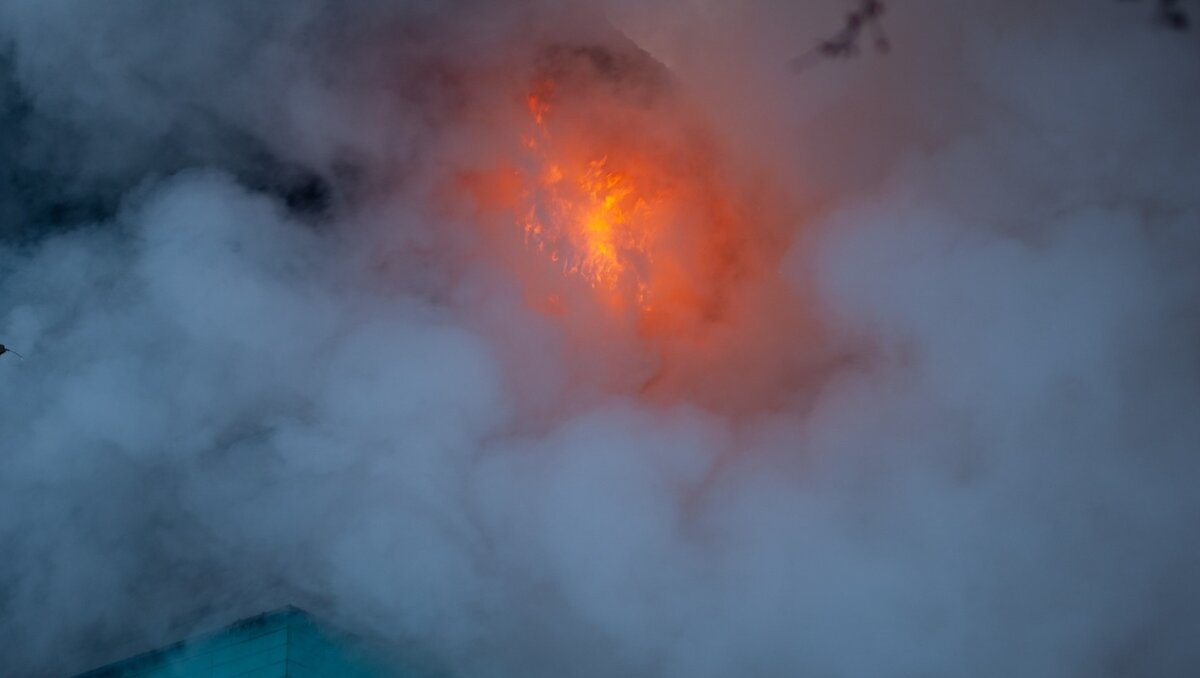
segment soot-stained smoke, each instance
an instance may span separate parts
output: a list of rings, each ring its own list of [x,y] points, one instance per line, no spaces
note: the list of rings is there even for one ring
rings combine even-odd
[[[1200,196],[1200,71],[1194,34],[1135,23],[1120,2],[888,2],[888,55],[792,72],[786,62],[836,29],[848,3],[644,2],[208,2],[0,0],[0,339],[26,357],[0,364],[0,674],[66,675],[285,603],[299,604],[357,633],[465,676],[1062,676],[1190,676],[1200,661],[1200,545],[1196,543],[1200,380]]]

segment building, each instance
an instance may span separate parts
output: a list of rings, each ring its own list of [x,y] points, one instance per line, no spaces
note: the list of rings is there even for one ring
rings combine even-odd
[[[238,621],[228,627],[80,674],[75,678],[425,678],[439,674],[415,667],[396,667],[379,660],[352,638],[319,622],[304,611],[294,607],[288,607]]]

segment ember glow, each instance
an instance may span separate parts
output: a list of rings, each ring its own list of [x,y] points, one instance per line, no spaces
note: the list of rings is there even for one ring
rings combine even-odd
[[[650,274],[657,237],[661,230],[667,192],[648,188],[654,182],[647,176],[653,169],[645,159],[637,159],[633,165],[618,166],[606,155],[590,157],[570,153],[566,144],[560,144],[547,124],[553,108],[545,95],[554,91],[553,83],[545,83],[541,93],[531,93],[527,99],[534,130],[522,139],[528,152],[528,169],[523,197],[524,209],[520,219],[527,245],[561,266],[563,272],[581,277],[610,302],[619,305],[630,303],[645,311],[652,310],[654,301]]]
[[[560,291],[579,283],[603,309],[635,317],[642,334],[660,334],[694,330],[697,323],[719,318],[741,257],[745,226],[731,207],[735,190],[719,177],[721,164],[703,128],[675,99],[669,83],[648,58],[585,48],[550,52],[549,76],[536,77],[523,98],[525,112],[515,164],[519,184],[511,209],[526,251],[558,274],[559,281],[538,280],[535,296],[553,299],[552,307],[563,303]]]
[[[574,363],[657,403],[698,402],[724,412],[740,412],[778,398],[811,372],[808,347],[820,347],[819,327],[806,316],[811,306],[779,273],[785,239],[803,219],[797,205],[778,188],[776,176],[731,146],[661,64],[630,44],[557,44],[541,50],[525,73],[504,88],[502,112],[488,116],[480,145],[495,151],[451,178],[440,195],[446,208],[481,235],[479,255],[512,277],[524,308],[545,317],[568,339],[566,350],[580,356]],[[780,357],[783,343],[802,344],[807,350]],[[513,353],[529,350],[517,341]]]

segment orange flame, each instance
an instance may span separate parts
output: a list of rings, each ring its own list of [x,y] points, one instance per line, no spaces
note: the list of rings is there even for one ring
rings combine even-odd
[[[528,94],[527,105],[534,124],[534,133],[522,138],[532,167],[524,196],[525,207],[520,219],[527,245],[561,266],[566,273],[580,276],[594,289],[607,293],[610,298],[620,303],[630,296],[640,309],[649,310],[652,304],[648,268],[653,262],[653,250],[661,223],[659,212],[665,198],[662,191],[651,191],[642,185],[645,171],[636,165],[616,168],[608,154],[588,158],[586,154],[573,154],[569,145],[556,143],[546,122],[551,108],[545,94]],[[552,91],[553,84],[542,85],[543,91]]]

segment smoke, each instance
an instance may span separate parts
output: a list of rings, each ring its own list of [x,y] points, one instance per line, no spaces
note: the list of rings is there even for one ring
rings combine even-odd
[[[0,340],[27,358],[0,357],[0,661],[4,675],[67,675],[281,604],[296,603],[384,646],[460,675],[1180,676],[1195,673],[1198,612],[1200,432],[1199,276],[1200,82],[1194,35],[1161,31],[1135,6],[1084,2],[890,3],[885,22],[895,52],[824,64],[797,77],[784,64],[839,25],[844,3],[634,2],[213,2],[170,7],[144,1],[2,0],[0,13]],[[596,54],[626,55],[633,67],[586,70],[589,101],[568,124],[600,133],[605,115],[635,115],[656,150],[699,134],[698,152],[669,157],[722,191],[740,229],[696,308],[646,330],[632,314],[599,314],[586,286],[552,274],[522,246],[519,225],[489,195],[525,122],[522,96],[553,53],[577,70]],[[566,311],[539,302],[555,284]]]

